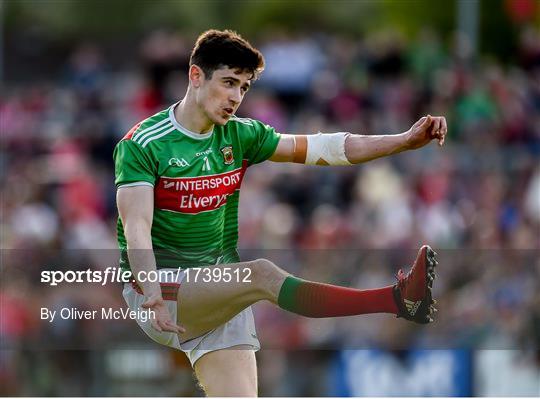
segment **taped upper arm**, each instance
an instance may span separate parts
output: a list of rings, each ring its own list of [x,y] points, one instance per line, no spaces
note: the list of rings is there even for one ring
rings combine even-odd
[[[345,154],[345,142],[350,133],[344,132],[339,132],[335,133],[319,133],[307,136],[305,135],[283,135],[274,154],[269,160],[280,162],[289,162],[300,163],[310,165],[352,165]]]

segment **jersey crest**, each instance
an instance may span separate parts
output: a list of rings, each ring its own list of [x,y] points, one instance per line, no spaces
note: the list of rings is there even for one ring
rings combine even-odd
[[[225,165],[229,165],[233,163],[234,162],[234,158],[232,146],[228,146],[221,148],[221,150],[220,150],[223,156],[223,160]]]

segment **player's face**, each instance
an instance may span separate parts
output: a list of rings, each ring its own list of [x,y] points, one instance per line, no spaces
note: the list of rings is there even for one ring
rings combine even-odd
[[[198,95],[198,101],[199,105],[203,110],[207,118],[214,124],[223,125],[235,114],[251,84],[252,74],[236,69],[231,69],[227,67],[223,67],[213,72],[211,79],[202,79]]]

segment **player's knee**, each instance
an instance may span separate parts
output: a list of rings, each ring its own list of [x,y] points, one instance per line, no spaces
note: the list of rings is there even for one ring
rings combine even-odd
[[[267,259],[262,258],[254,261],[253,260],[251,269],[252,277],[252,281],[255,287],[265,294],[269,291],[275,281],[277,281],[283,278],[282,276],[286,273],[275,264],[271,261]]]
[[[278,274],[279,274],[280,270],[278,266],[268,259],[261,258],[253,261],[252,272],[253,279],[257,282],[264,282]]]

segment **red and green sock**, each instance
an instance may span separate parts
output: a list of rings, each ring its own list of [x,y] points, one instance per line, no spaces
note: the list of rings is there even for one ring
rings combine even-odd
[[[292,276],[288,276],[281,287],[278,299],[278,304],[281,308],[304,316],[316,318],[345,316],[375,313],[390,313],[397,314],[398,310],[394,300],[392,286],[367,290],[361,290],[326,284],[303,280]]]

